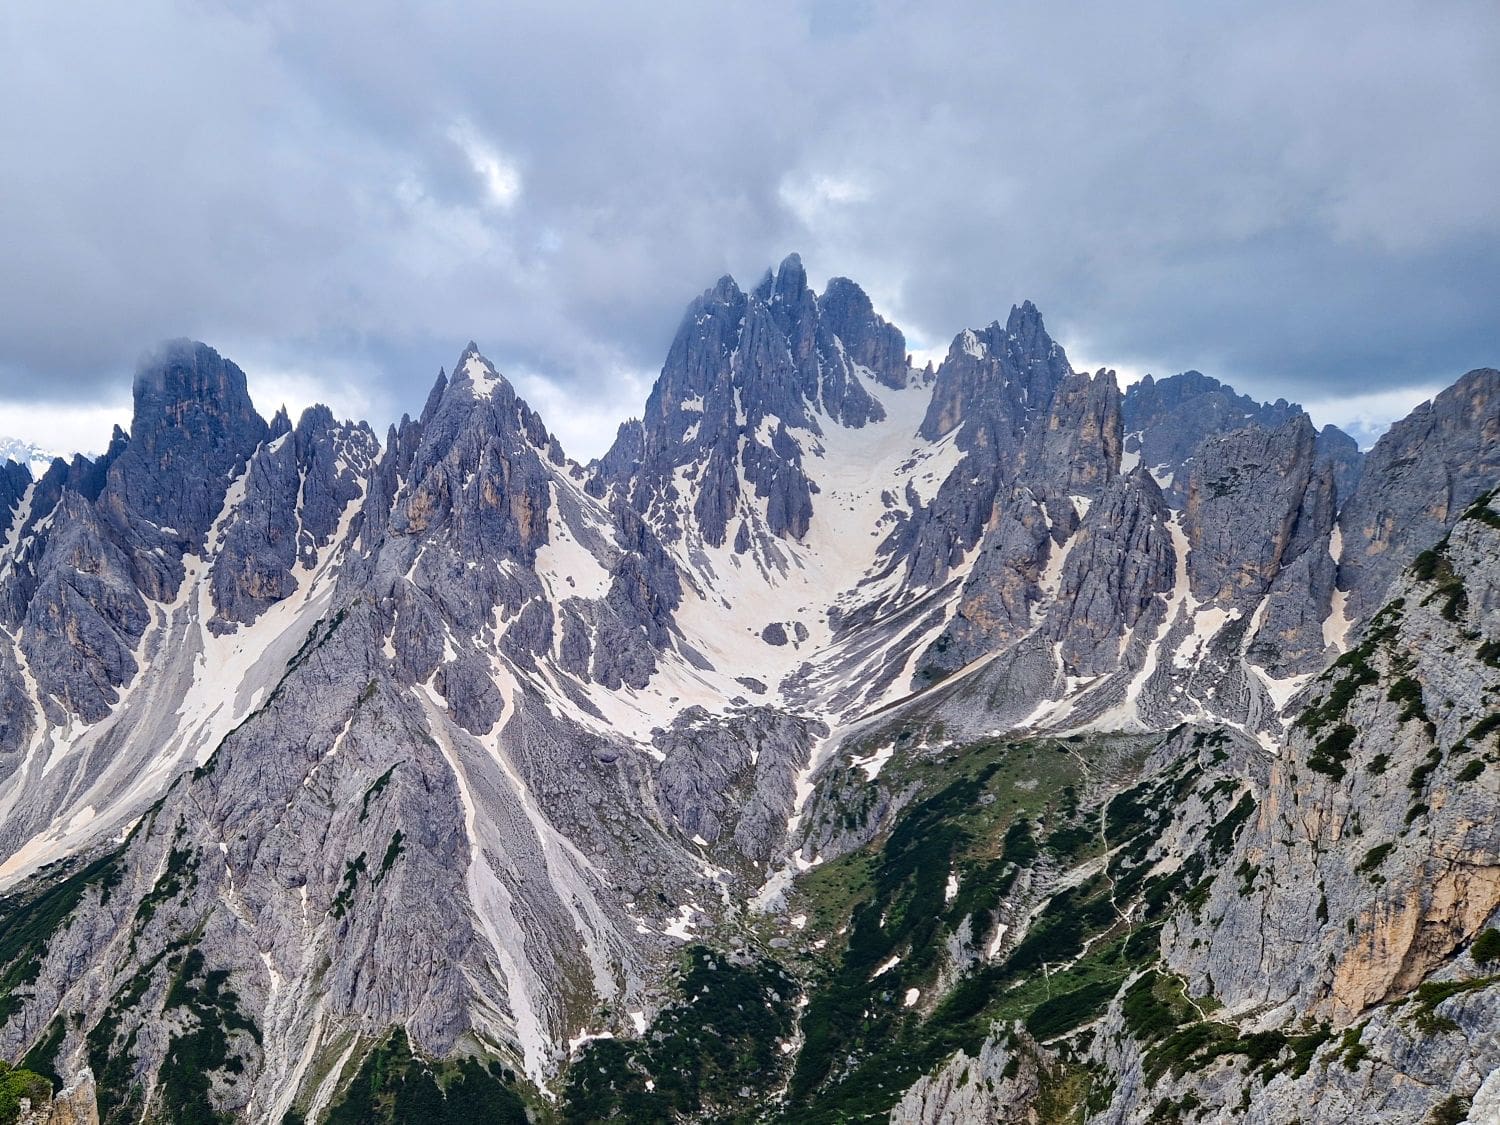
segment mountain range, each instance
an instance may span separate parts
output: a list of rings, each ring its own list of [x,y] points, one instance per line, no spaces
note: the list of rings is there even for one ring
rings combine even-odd
[[[35,444],[16,438],[0,435],[0,462],[13,461],[26,465],[33,476],[39,476],[44,474],[59,454],[45,449]]]
[[[133,421],[98,457],[0,469],[0,1058],[51,1081],[50,1121],[304,1121],[1496,1121],[1500,1102],[1500,499],[1500,370],[1473,370],[1390,429],[1369,452],[1290,402],[1259,403],[1196,371],[1120,388],[1113,371],[1076,372],[1030,302],[955,338],[942,364],[913,367],[903,335],[842,277],[814,293],[795,254],[748,290],[726,276],[689,305],[644,408],[597,461],[579,465],[473,343],[386,435],[318,408],[262,419],[238,367],[201,342],[162,344],[135,372]]]

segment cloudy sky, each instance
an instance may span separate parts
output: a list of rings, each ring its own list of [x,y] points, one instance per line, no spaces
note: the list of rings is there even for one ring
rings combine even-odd
[[[1033,298],[1078,365],[1167,374],[1194,366],[1262,397],[1287,396],[1366,435],[1475,365],[1500,364],[1500,12],[1493,0],[1285,3],[922,3],[855,0],[621,4],[141,0],[128,4],[16,0],[0,9],[0,431],[54,446],[102,446],[110,421],[126,419],[133,361],[154,340],[183,334],[207,340],[246,369],[261,409],[319,399],[380,424],[419,408],[431,381],[471,337],[510,375],[577,457],[599,453],[619,420],[639,409],[687,301],[726,271],[748,282],[790,250],[800,251],[816,284],[837,273],[858,279],[920,352]]]

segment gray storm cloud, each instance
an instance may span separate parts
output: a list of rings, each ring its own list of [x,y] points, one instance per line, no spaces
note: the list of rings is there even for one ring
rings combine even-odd
[[[1257,393],[1323,401],[1445,382],[1500,355],[1500,10],[1492,3],[1173,5],[819,3],[588,5],[143,3],[8,6],[0,18],[3,177],[0,181],[0,402],[84,405],[118,394],[135,357],[155,339],[187,334],[208,340],[249,370],[286,373],[384,420],[417,405],[433,375],[472,336],[546,406],[585,402],[575,440],[602,440],[639,401],[687,301],[723,271],[748,279],[794,248],[815,276],[851,275],[915,338],[935,346],[1031,297],[1059,336],[1090,359],[1164,373],[1195,366]]]

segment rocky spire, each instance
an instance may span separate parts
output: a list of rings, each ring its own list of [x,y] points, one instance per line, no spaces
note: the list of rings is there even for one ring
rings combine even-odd
[[[877,315],[868,296],[857,284],[847,278],[835,277],[829,281],[824,293],[818,298],[818,309],[823,323],[841,340],[846,351],[854,362],[871,370],[882,385],[896,389],[906,387],[909,364],[905,338],[900,330]]]
[[[613,486],[670,541],[685,534],[684,515],[708,544],[715,547],[750,534],[740,506],[754,497],[755,518],[771,536],[799,538],[806,533],[815,505],[803,462],[804,447],[829,424],[858,427],[884,419],[884,410],[860,379],[861,357],[880,364],[892,386],[897,382],[891,352],[905,350],[898,332],[893,340],[862,294],[850,282],[839,285],[826,319],[823,302],[810,290],[800,257],[792,253],[746,294],[728,275],[689,305],[643,413],[640,431],[622,429],[615,446],[595,467],[589,490],[601,496]],[[693,464],[691,502],[678,503],[677,469]],[[835,323],[852,325],[860,337],[853,349],[836,334]]]
[[[1470,371],[1450,387],[1390,427],[1365,458],[1358,484],[1340,514],[1342,545],[1339,587],[1350,592],[1349,609],[1352,619],[1363,619],[1380,609],[1392,578],[1419,553],[1441,536],[1476,497],[1500,481],[1500,369],[1484,368]]]
[[[134,379],[134,413],[130,441],[110,468],[106,502],[117,525],[137,526],[143,523],[172,528],[188,543],[198,543],[218,513],[230,478],[268,435],[268,427],[251,404],[244,372],[205,344],[182,339],[167,342],[141,360]]]

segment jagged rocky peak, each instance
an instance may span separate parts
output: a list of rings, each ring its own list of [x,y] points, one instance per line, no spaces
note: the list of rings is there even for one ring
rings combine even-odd
[[[293,427],[287,407],[283,404],[276,412],[269,424],[267,437],[269,441],[273,441],[292,431]]]
[[[886,419],[885,409],[866,381],[894,389],[908,385],[904,336],[875,314],[867,296],[852,282],[838,278],[821,298],[810,289],[801,259],[793,253],[747,293],[728,275],[689,305],[646,406],[639,429],[623,427],[613,448],[596,464],[587,490],[600,497],[614,488],[670,542],[690,534],[717,548],[735,536],[737,550],[746,549],[752,533],[801,539],[810,525],[815,490],[803,459],[830,424],[857,429]]]
[[[831,278],[818,300],[818,309],[823,322],[842,343],[849,357],[874,373],[880,384],[894,389],[903,389],[909,381],[910,361],[903,333],[878,315],[865,291],[846,277]]]
[[[1083,521],[1061,569],[1055,609],[1047,616],[1045,634],[1058,643],[1058,654],[1068,675],[1108,674],[1119,666],[1122,651],[1140,622],[1149,617],[1151,633],[1162,616],[1161,597],[1172,591],[1176,559],[1168,525],[1169,513],[1160,490],[1149,474],[1138,467],[1129,474],[1114,477]]]
[[[964,455],[933,498],[902,533],[908,543],[909,575],[915,585],[936,586],[962,565],[982,536],[1006,535],[1007,512],[1014,516],[1016,503],[1048,506],[1037,524],[1059,545],[1076,529],[1079,516],[1069,496],[1076,493],[1092,498],[1118,469],[1120,456],[1119,391],[1109,372],[1096,377],[1073,373],[1063,348],[1048,336],[1040,312],[1028,301],[1012,308],[1004,327],[997,321],[981,331],[965,330],[957,335],[936,375],[919,435],[933,443],[950,436]],[[1012,495],[1012,485],[1025,486],[1025,495]],[[1000,547],[992,541],[983,550]]]
[[[765,419],[817,432],[816,414],[854,427],[883,417],[878,403],[858,383],[849,351],[823,317],[821,302],[809,287],[801,259],[793,253],[747,294],[727,275],[689,307],[645,411],[648,445],[683,435],[695,421],[713,422],[718,404],[738,405],[727,420],[754,430]],[[857,297],[842,287],[835,301],[835,314],[846,314],[861,337],[871,337],[887,326],[877,317],[869,324],[859,317],[859,298],[869,301],[849,282]],[[858,351],[880,357],[879,342],[861,338]],[[683,413],[704,417],[682,419]]]
[[[1327,424],[1317,433],[1316,448],[1319,459],[1328,463],[1333,477],[1337,501],[1341,505],[1353,494],[1363,467],[1363,455],[1356,440],[1333,424]]]
[[[9,459],[0,464],[0,538],[7,534],[28,491],[34,482],[29,466]]]
[[[1251,425],[1216,435],[1201,443],[1191,464],[1182,521],[1190,544],[1189,571],[1192,592],[1200,601],[1240,606],[1246,613],[1269,586],[1289,552],[1315,466],[1315,431],[1305,415],[1298,413],[1273,430]],[[1314,519],[1320,526],[1304,528],[1304,540],[1327,534],[1332,524],[1332,498]],[[1325,476],[1313,486],[1331,488]]]
[[[240,502],[226,515],[217,561],[210,578],[216,612],[208,627],[216,632],[231,631],[233,624],[251,624],[268,608],[306,583],[357,500],[362,499],[379,453],[378,440],[366,423],[337,422],[328,406],[316,405],[306,408],[294,430],[283,407],[269,431],[274,436],[259,448],[247,467]]]
[[[1475,369],[1386,431],[1365,458],[1357,486],[1339,516],[1342,544],[1339,587],[1349,592],[1350,616],[1357,621],[1372,615],[1383,602],[1386,588],[1398,572],[1457,519],[1461,512],[1500,477],[1500,369]]]
[[[400,440],[405,451],[388,450],[388,456],[405,456],[404,481],[390,523],[397,534],[420,534],[439,524],[450,525],[463,549],[476,558],[485,553],[499,558],[513,552],[529,564],[547,534],[546,460],[559,465],[565,459],[540,418],[471,342],[460,357],[450,378],[440,374],[418,425],[405,424]]]
[[[144,519],[160,528],[173,528],[185,544],[197,545],[217,515],[230,477],[266,438],[269,429],[250,401],[244,371],[205,344],[183,339],[168,341],[142,359],[134,378],[134,411],[130,441],[111,466],[109,476],[109,504],[116,515],[134,523]]]
[[[1029,300],[1012,308],[1004,327],[997,320],[982,330],[965,329],[957,335],[937,373],[932,400],[922,426],[922,435],[935,441],[966,422],[973,422],[959,438],[967,447],[992,441],[1002,429],[1012,435],[1029,415],[1047,408],[1058,385],[1073,373],[1063,348],[1048,336],[1040,311]]]
[[[589,495],[600,498],[605,495],[608,481],[624,481],[634,478],[645,452],[645,429],[640,419],[632,418],[620,424],[614,441],[604,456],[591,463],[588,467],[584,486]]]
[[[1193,370],[1158,380],[1149,375],[1125,390],[1123,410],[1127,455],[1149,468],[1166,489],[1169,501],[1177,508],[1183,500],[1178,475],[1209,435],[1247,427],[1276,428],[1302,412],[1301,408],[1282,399],[1270,404],[1260,403],[1209,376]]]

